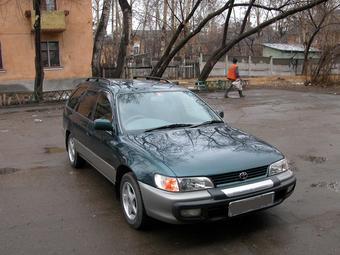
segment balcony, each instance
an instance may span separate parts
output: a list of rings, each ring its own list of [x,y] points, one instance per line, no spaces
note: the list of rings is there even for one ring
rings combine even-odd
[[[70,13],[67,11],[61,11],[57,10],[55,11],[41,11],[41,31],[44,32],[55,32],[57,33],[62,32],[66,30],[66,19],[65,17]],[[30,18],[32,31],[34,31],[35,13],[34,9],[33,11],[26,11],[25,14],[27,18]]]

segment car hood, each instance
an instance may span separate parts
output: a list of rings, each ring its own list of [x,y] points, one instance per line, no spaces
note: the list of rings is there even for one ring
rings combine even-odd
[[[237,129],[232,128],[224,124],[195,128],[191,128],[164,130],[132,135],[127,135],[128,140],[136,145],[141,149],[147,152],[170,168],[177,176],[206,176],[244,170],[257,167],[268,165],[283,158],[282,154],[272,146],[256,138]]]

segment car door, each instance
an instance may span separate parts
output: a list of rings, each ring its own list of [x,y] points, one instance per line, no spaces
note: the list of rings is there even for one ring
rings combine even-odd
[[[87,86],[83,84],[79,85],[77,89],[74,90],[74,91],[67,102],[67,103],[64,109],[63,118],[63,124],[64,130],[69,130],[70,132],[73,128],[73,124],[76,113],[76,108],[82,96],[86,93],[88,86]]]
[[[76,140],[76,149],[85,159],[91,163],[92,155],[90,149],[91,142],[89,134],[89,128],[93,123],[92,117],[93,113],[97,100],[98,95],[98,91],[92,89],[88,89],[85,94],[81,97],[79,102],[76,108],[74,116],[72,118],[73,125],[71,133]]]
[[[90,132],[91,146],[91,150],[95,153],[98,158],[96,162],[96,168],[105,176],[114,183],[116,174],[116,168],[118,164],[118,152],[116,147],[117,143],[117,138],[115,130],[111,131],[96,130],[92,127]],[[93,120],[100,119],[106,119],[111,121],[114,127],[115,117],[113,113],[113,103],[112,97],[110,93],[106,91],[101,91],[99,94],[96,106],[94,112]]]

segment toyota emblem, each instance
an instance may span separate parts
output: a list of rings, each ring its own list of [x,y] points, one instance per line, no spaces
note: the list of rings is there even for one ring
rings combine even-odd
[[[246,180],[248,176],[247,172],[242,172],[239,174],[239,178],[242,180]]]

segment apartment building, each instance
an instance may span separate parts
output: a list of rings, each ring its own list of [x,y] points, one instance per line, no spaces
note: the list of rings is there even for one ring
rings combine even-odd
[[[44,86],[44,90],[55,90],[72,87],[78,80],[91,75],[91,60],[93,43],[92,20],[92,11],[91,0],[41,0],[42,4],[42,24],[41,47],[45,78]],[[0,90],[32,90],[34,82],[35,73],[34,58],[35,60],[34,31],[33,26],[35,18],[35,12],[33,9],[33,1],[25,0],[9,0],[3,1],[0,5]]]

